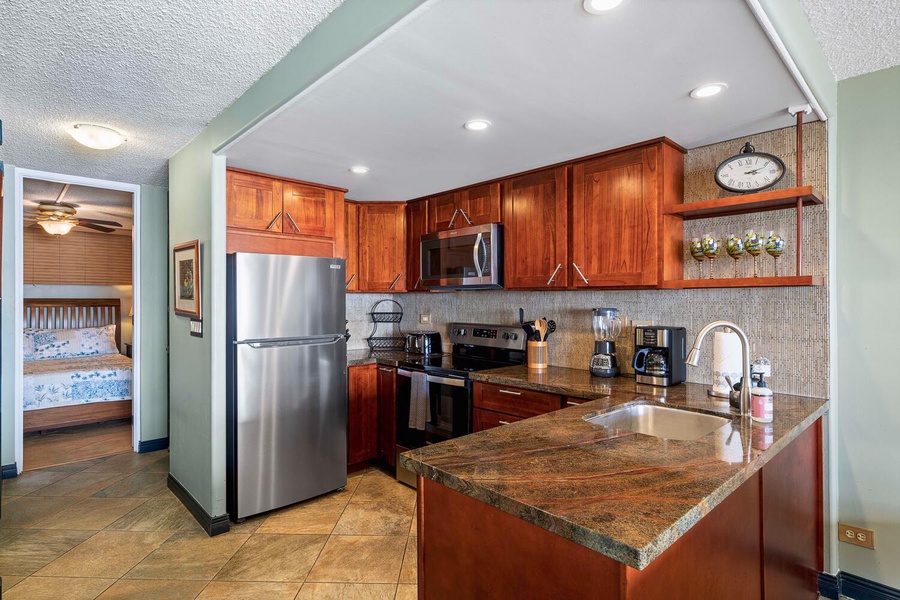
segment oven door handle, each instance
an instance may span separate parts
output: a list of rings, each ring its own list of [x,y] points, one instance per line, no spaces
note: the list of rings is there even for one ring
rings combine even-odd
[[[398,375],[406,377],[411,377],[413,373],[407,370],[398,368],[396,372],[397,372]]]
[[[432,375],[427,375],[426,380],[430,383],[435,383],[457,387],[465,387],[467,380],[463,379],[450,378]]]

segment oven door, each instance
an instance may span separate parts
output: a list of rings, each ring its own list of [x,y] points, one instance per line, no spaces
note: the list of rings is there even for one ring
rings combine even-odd
[[[502,287],[501,227],[498,223],[427,234],[421,237],[421,278],[423,285],[429,288],[444,289],[475,288],[485,289]]]
[[[424,431],[416,429],[409,424],[412,371],[397,368],[397,421],[396,425],[397,439],[396,443],[398,456],[403,452],[469,434],[472,430],[472,414],[471,381],[466,378],[426,374],[431,417],[426,423]],[[415,486],[416,475],[404,469],[397,462],[397,480]]]

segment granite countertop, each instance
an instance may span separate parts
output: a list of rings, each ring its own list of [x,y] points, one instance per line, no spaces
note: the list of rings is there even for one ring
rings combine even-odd
[[[400,350],[381,350],[375,351],[368,349],[358,349],[356,350],[348,350],[347,355],[347,361],[348,367],[359,366],[371,364],[381,364],[396,367],[400,361],[407,360],[409,355],[404,351]]]
[[[634,379],[623,377],[608,379],[592,378],[587,370],[552,367],[540,372],[521,367],[509,367],[471,374],[474,380],[593,400],[555,412],[407,452],[399,460],[403,467],[635,568],[641,570],[828,410],[827,400],[775,393],[773,423],[762,425],[739,416],[724,403],[706,395],[707,386],[689,383],[669,388],[637,385]],[[590,424],[582,418],[631,402],[657,403],[730,417],[733,423],[695,441],[669,440]]]

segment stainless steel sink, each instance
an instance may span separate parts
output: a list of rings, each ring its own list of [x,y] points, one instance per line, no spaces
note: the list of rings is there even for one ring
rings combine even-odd
[[[731,423],[730,419],[706,414],[647,404],[633,404],[584,419],[588,422],[611,429],[623,430],[662,438],[680,440],[693,440],[698,439]]]

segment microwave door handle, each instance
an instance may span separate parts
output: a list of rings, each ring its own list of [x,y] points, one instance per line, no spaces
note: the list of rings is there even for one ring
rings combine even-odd
[[[483,277],[483,267],[482,267],[479,254],[482,246],[484,243],[483,234],[479,233],[476,238],[473,248],[473,258],[474,264],[477,274],[479,278]]]

